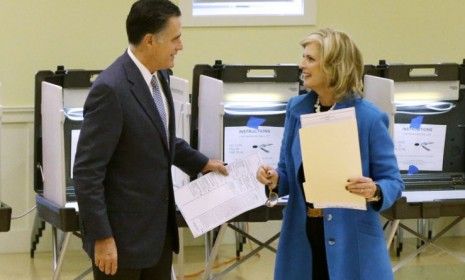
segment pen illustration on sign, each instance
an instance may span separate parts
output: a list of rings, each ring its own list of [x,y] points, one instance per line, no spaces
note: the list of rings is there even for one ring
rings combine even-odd
[[[433,144],[435,143],[433,142],[424,142],[418,143],[418,142],[413,145],[418,146],[419,146],[426,150],[427,151],[431,151],[431,148],[427,147],[428,145]]]
[[[256,149],[258,148],[263,151],[267,153],[271,152],[269,151],[271,150],[264,148],[272,145],[274,144],[269,143],[271,144],[269,144],[253,145],[252,148]]]

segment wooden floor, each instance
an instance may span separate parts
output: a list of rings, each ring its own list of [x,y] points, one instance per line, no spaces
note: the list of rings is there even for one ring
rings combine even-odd
[[[395,273],[395,279],[426,279],[465,279],[465,264],[437,248],[430,246],[420,256],[416,257]],[[30,259],[29,254],[0,254],[0,280],[52,279],[51,264],[51,253],[44,253],[38,252],[34,259]],[[267,250],[263,250],[227,274],[222,279],[246,280],[273,279],[274,254]],[[66,253],[65,260],[60,279],[67,280],[74,279],[89,267],[89,262],[83,251],[71,251]],[[204,260],[204,247],[192,247],[185,248],[185,261],[184,272],[189,280],[201,279]],[[445,247],[453,253],[465,260],[465,237],[444,237],[438,241],[438,244]],[[220,271],[228,266],[227,262],[234,260],[235,250],[233,246],[227,245],[221,247],[216,271]],[[404,243],[401,259],[406,257],[416,249],[416,240],[407,238]],[[393,266],[399,261],[392,249],[391,255]],[[252,244],[247,243],[244,248],[247,252],[253,249]],[[92,279],[90,274],[82,279]],[[179,268],[175,261],[175,268],[179,273]]]

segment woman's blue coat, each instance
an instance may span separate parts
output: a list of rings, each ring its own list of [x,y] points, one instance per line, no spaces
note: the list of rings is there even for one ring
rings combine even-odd
[[[386,114],[382,112],[369,102],[360,98],[345,100],[336,104],[335,109],[355,107],[358,129],[363,176],[370,177],[379,184],[382,192],[383,200],[373,205],[368,202],[367,211],[335,208],[324,209],[324,229],[328,269],[331,280],[370,279],[393,279],[393,276],[378,212],[388,208],[399,198],[404,187],[398,168],[394,152],[393,144],[388,132],[388,119]],[[283,222],[276,260],[275,273],[275,280],[291,280],[312,279],[312,256],[312,251],[306,233],[306,207],[302,191],[297,179],[298,168],[302,163],[298,131],[301,127],[300,118],[302,114],[314,113],[315,93],[310,92],[293,98],[288,102],[285,124],[285,128],[278,166],[280,196],[289,194],[288,206],[284,209]],[[345,137],[337,134],[333,137]],[[336,156],[333,160],[340,160]]]

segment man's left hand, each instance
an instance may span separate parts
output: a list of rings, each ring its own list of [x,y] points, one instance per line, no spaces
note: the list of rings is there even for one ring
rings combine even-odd
[[[216,172],[225,175],[225,176],[228,175],[228,172],[223,162],[219,160],[215,160],[209,159],[207,163],[203,168],[201,172],[204,174],[205,174],[209,172]]]

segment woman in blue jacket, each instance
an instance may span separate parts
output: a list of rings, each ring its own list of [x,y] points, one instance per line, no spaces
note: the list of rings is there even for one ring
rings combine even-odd
[[[277,169],[264,165],[257,172],[257,179],[271,189],[277,188],[280,196],[289,195],[288,205],[285,209],[275,268],[275,279],[313,279],[317,280],[324,279],[394,279],[378,213],[388,208],[399,198],[404,187],[395,158],[393,144],[388,132],[388,116],[363,98],[362,89],[363,60],[360,52],[352,40],[344,33],[328,29],[323,29],[311,34],[300,43],[304,49],[301,65],[303,83],[309,92],[293,98],[288,102],[283,140]],[[349,107],[355,107],[358,130],[363,176],[348,179],[346,187],[347,191],[365,198],[367,202],[367,210],[336,208],[317,209],[305,202],[302,186],[304,180],[300,145],[298,132],[301,127],[300,115],[340,109]],[[337,134],[333,137],[345,137]]]

